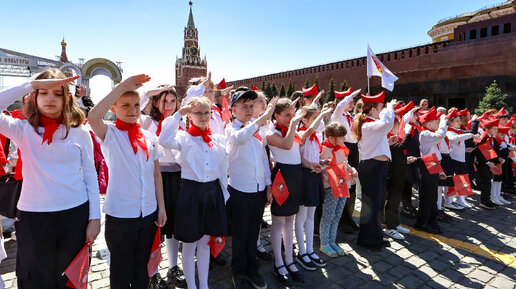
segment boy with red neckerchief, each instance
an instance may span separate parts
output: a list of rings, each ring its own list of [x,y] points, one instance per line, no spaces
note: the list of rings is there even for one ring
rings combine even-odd
[[[162,227],[166,222],[166,214],[163,194],[162,179],[158,160],[164,155],[162,148],[157,143],[156,136],[149,132],[141,129],[138,121],[140,117],[140,96],[135,90],[150,80],[149,76],[143,74],[130,77],[119,84],[90,111],[88,120],[96,136],[100,141],[110,175],[104,206],[106,216],[105,239],[111,255],[110,272],[110,287],[115,289],[132,287],[137,288],[147,288],[149,281],[147,267],[157,226]],[[103,117],[110,109],[118,116],[114,125],[104,123]]]

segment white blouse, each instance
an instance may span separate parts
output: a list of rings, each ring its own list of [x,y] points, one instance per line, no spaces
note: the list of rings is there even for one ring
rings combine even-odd
[[[375,119],[368,117],[372,122],[364,122],[361,129],[362,133],[362,138],[359,142],[360,146],[360,154],[361,160],[366,160],[383,155],[384,155],[391,159],[391,151],[388,142],[387,135],[391,130],[393,126],[395,114],[393,108],[385,108],[380,112],[379,119]]]
[[[258,127],[254,121],[242,128],[243,123],[235,119],[233,123],[226,125],[226,131],[227,143],[226,150],[228,155],[229,165],[229,177],[228,181],[230,186],[242,192],[251,193],[255,193],[258,191],[263,191],[267,185],[271,185],[271,174],[269,164],[265,147],[263,142],[254,137],[254,134],[258,132]]]
[[[316,140],[310,141],[310,137],[307,137],[305,142],[300,148],[301,154],[304,159],[310,162],[315,163],[320,163],[320,149],[319,145]],[[304,132],[300,132],[301,134]]]
[[[465,162],[465,154],[466,154],[464,141],[473,137],[473,134],[470,133],[458,134],[455,132],[451,131],[447,131],[446,135],[449,141],[450,147],[450,157],[454,160],[461,162]]]
[[[425,130],[421,131],[419,136],[420,146],[420,150],[421,156],[423,156],[435,153],[440,161],[442,157],[437,145],[441,142],[444,142],[444,138],[446,135],[447,129],[446,120],[441,118],[439,125],[438,131],[433,132],[429,130]]]
[[[349,123],[347,116],[346,118],[347,115],[353,117],[349,112],[345,112],[344,109],[353,99],[352,95],[348,95],[350,96],[346,96],[343,100],[338,103],[331,117],[331,121],[335,121],[340,123],[344,125],[346,129],[347,132],[345,136],[345,142],[352,143],[357,143],[357,140],[353,132],[352,133],[353,122]]]
[[[226,140],[224,135],[216,134],[211,136],[212,140],[213,146],[209,147],[207,143],[203,141],[201,136],[194,137],[185,131],[178,130],[181,118],[178,111],[174,115],[165,119],[162,124],[162,132],[158,138],[158,142],[165,147],[178,150],[179,154],[175,157],[182,169],[181,174],[182,178],[204,183],[219,180],[226,202],[229,197],[227,189],[228,182],[227,178],[228,172],[228,157],[226,153]]]
[[[176,172],[180,170],[180,166],[178,165],[176,160],[176,156],[179,152],[176,150],[166,148],[162,148],[164,152],[164,157],[160,158],[159,161],[162,172],[168,171],[172,172]],[[147,115],[141,115],[140,120],[141,128],[146,130],[155,135],[158,128],[159,122],[154,120],[153,118]]]
[[[135,155],[129,139],[127,131],[118,130],[114,124],[108,124],[108,128],[103,142],[101,142],[101,147],[108,167],[109,179],[103,211],[110,216],[121,218],[135,218],[147,216],[157,210],[157,203],[154,174],[154,161],[159,159],[164,156],[163,150],[157,142],[155,135],[145,130],[141,130],[145,137],[149,156],[147,160],[147,154],[138,145],[138,150]]]
[[[286,150],[279,148],[275,146],[269,145],[271,156],[271,160],[277,162],[277,163],[288,164],[294,165],[301,164],[301,160],[300,147],[299,143],[294,140],[292,146],[290,150]],[[270,130],[267,132],[266,136],[277,134],[280,136],[283,134],[272,125]]]
[[[97,175],[94,164],[93,151],[93,144],[89,132],[82,126],[70,129],[68,136],[65,139],[66,129],[64,125],[60,125],[54,134],[52,144],[42,143],[43,127],[39,127],[37,134],[27,120],[15,119],[2,113],[0,117],[0,133],[9,138],[17,144],[23,156],[22,174],[24,179],[21,193],[17,208],[22,211],[37,212],[53,212],[71,209],[89,201],[89,219],[100,219],[100,202]],[[29,82],[0,92],[0,109],[5,110],[10,104],[34,90]]]
[[[217,111],[215,107],[212,107],[212,116],[211,116],[209,124],[212,132],[212,134],[219,134],[223,135],[225,134],[225,130],[224,129],[225,125],[222,119],[222,118],[221,114]]]

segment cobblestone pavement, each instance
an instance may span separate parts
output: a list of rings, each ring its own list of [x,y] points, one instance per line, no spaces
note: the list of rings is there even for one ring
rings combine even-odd
[[[403,241],[391,241],[391,246],[378,252],[372,252],[356,245],[356,235],[339,233],[338,241],[347,252],[347,256],[330,259],[324,256],[328,263],[326,267],[312,272],[304,271],[305,282],[296,284],[294,288],[483,288],[516,288],[516,198],[510,198],[513,204],[490,211],[478,207],[458,212],[448,212],[453,218],[453,222],[441,224],[444,231],[442,236],[432,235],[414,231]],[[227,266],[213,265],[210,274],[210,288],[216,289],[232,288],[230,261],[231,249],[231,237],[222,253],[227,258]],[[0,273],[8,289],[16,288],[15,264],[16,242],[7,238],[6,247],[9,257],[0,264]],[[93,257],[89,278],[89,288],[109,288],[109,268],[108,261]],[[284,288],[272,276],[272,262],[261,262],[260,271],[268,283],[268,288]],[[93,256],[100,250],[107,251],[102,231],[93,248]],[[270,239],[269,230],[265,228],[262,232],[262,241],[270,251]],[[160,274],[166,277],[167,265],[166,247],[163,251],[164,260],[160,265]],[[413,221],[402,217],[401,222],[408,227],[413,226]],[[479,195],[470,196],[469,201],[478,204]],[[270,223],[270,211],[266,209],[265,219]],[[318,249],[318,236],[315,236],[315,245]],[[316,253],[322,254],[316,248]],[[357,206],[359,211],[360,201]]]

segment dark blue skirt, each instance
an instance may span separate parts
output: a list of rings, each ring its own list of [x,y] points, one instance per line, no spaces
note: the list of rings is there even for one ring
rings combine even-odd
[[[274,198],[271,207],[271,214],[275,216],[290,216],[295,215],[299,211],[299,207],[301,203],[302,193],[302,178],[303,176],[301,164],[295,165],[284,164],[280,163],[276,163],[276,165],[272,172],[272,183],[279,169],[280,170],[289,191],[289,196],[285,202],[280,206],[279,205]]]
[[[183,242],[190,243],[197,241],[206,235],[221,237],[227,235],[227,218],[223,193],[220,185],[219,180],[205,183],[198,182],[186,179],[182,179],[181,187],[178,195],[174,221],[174,235],[176,239]]]
[[[455,161],[450,158],[449,154],[441,154],[442,158],[440,162],[444,172],[447,176],[451,176],[454,174],[455,170]],[[448,177],[444,180],[439,179],[438,184],[438,186],[454,186],[452,177]]]
[[[323,194],[324,190],[322,182],[322,178],[321,173],[317,173],[308,168],[302,167],[302,194],[301,205],[309,207],[318,206],[323,203]]]
[[[177,205],[177,200],[181,184],[181,171],[176,172],[161,172],[163,183],[163,192],[164,196],[165,206],[167,217],[167,221],[165,225],[161,230],[161,234],[166,236],[168,238],[172,238],[174,231],[174,227],[175,213]]]

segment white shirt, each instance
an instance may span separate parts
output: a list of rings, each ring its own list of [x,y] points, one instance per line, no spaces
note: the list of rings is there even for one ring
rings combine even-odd
[[[178,151],[166,148],[162,148],[164,153],[163,157],[159,159],[160,166],[163,172],[163,168],[168,168],[177,166],[178,169],[171,171],[179,171],[180,167],[177,165],[176,156],[179,152]],[[155,136],[158,128],[159,122],[154,120],[153,118],[147,115],[140,115],[140,121],[141,127],[149,132]],[[170,170],[165,170],[166,172]]]
[[[263,191],[267,185],[271,185],[271,174],[266,151],[263,142],[257,139],[254,135],[258,130],[257,124],[254,121],[241,128],[243,124],[235,118],[234,122],[226,126],[226,132],[227,142],[226,151],[228,155],[229,167],[229,177],[228,181],[230,186],[242,192],[251,193],[255,193],[258,191]]]
[[[154,175],[154,161],[159,159],[164,156],[163,150],[157,142],[155,135],[145,130],[141,129],[142,133],[144,134],[149,154],[149,158],[147,161],[147,154],[138,145],[138,150],[135,155],[129,139],[128,132],[120,130],[113,124],[107,124],[108,128],[104,139],[101,143],[101,147],[108,167],[109,179],[103,211],[110,216],[121,218],[135,218],[147,216],[157,210],[157,202]]]
[[[304,159],[310,162],[315,163],[320,163],[320,149],[319,145],[316,140],[310,141],[310,137],[307,137],[305,142],[300,148],[301,154]],[[299,131],[300,134],[304,133],[304,131]]]
[[[352,95],[348,95],[350,96],[346,96],[343,100],[338,103],[331,117],[331,121],[335,121],[340,123],[344,125],[346,129],[347,132],[345,136],[345,142],[352,143],[357,143],[357,140],[352,130],[353,124],[353,122],[349,123],[347,116],[352,116],[349,112],[345,112],[344,110],[345,108],[353,99]]]
[[[212,134],[218,134],[225,135],[225,133],[224,129],[225,125],[222,119],[221,115],[218,111],[214,105],[212,108],[212,115],[209,123]]]
[[[386,135],[392,130],[395,114],[393,108],[384,108],[379,115],[379,119],[368,117],[373,122],[364,122],[361,129],[362,133],[362,138],[359,142],[360,146],[360,154],[361,160],[366,160],[383,155],[384,155],[391,159],[391,152]]]
[[[2,113],[0,117],[0,133],[9,138],[17,144],[23,156],[22,174],[24,178],[21,194],[17,207],[19,210],[33,212],[53,212],[71,209],[89,201],[89,219],[100,219],[100,207],[99,190],[93,155],[93,144],[89,132],[82,126],[70,129],[67,139],[63,139],[66,133],[65,125],[60,125],[53,136],[53,140],[50,145],[46,142],[42,144],[43,127],[38,128],[39,135],[27,120],[15,119]],[[0,92],[0,109],[5,110],[7,106],[33,90],[29,82]]]
[[[290,150],[286,150],[279,148],[275,146],[269,145],[271,155],[271,159],[276,162],[284,164],[290,164],[294,165],[301,164],[301,160],[300,147],[299,143],[294,140],[292,146]],[[277,134],[282,136],[281,132],[276,129],[274,125],[272,125],[270,130],[267,132],[266,136]]]
[[[446,120],[441,118],[437,131],[433,132],[429,130],[425,130],[421,131],[419,136],[421,156],[429,155],[435,153],[439,161],[442,157],[437,145],[438,143],[443,142],[446,135],[447,129]]]
[[[473,137],[473,134],[470,133],[458,134],[455,132],[451,131],[447,131],[446,135],[449,141],[450,147],[450,157],[454,160],[461,162],[465,162],[465,145],[464,141]]]
[[[229,194],[227,190],[228,180],[227,181],[228,165],[228,157],[226,153],[225,135],[216,134],[211,136],[212,140],[213,146],[209,147],[207,143],[203,141],[201,136],[195,137],[184,131],[178,130],[181,116],[177,111],[174,115],[165,119],[162,124],[162,132],[158,138],[158,142],[165,147],[175,149],[180,152],[176,157],[177,162],[182,167],[181,174],[182,178],[204,183],[219,180],[225,200],[229,199]]]

